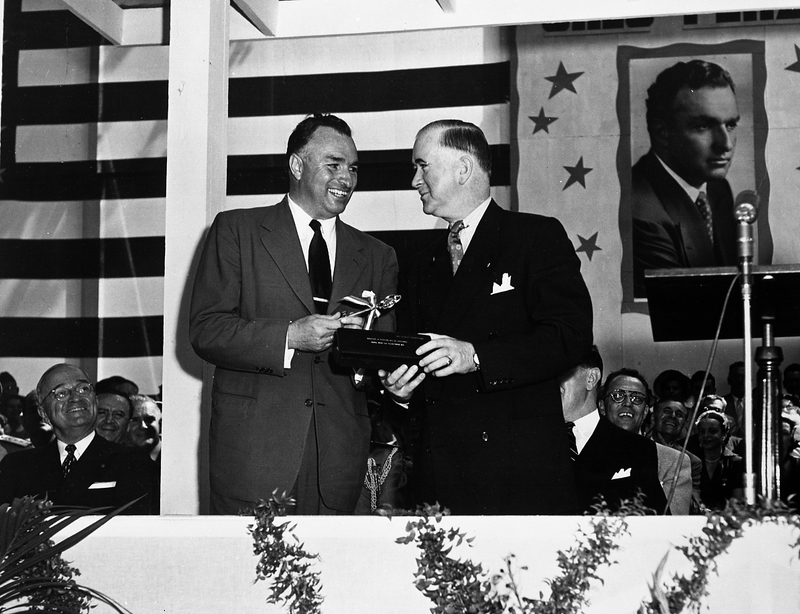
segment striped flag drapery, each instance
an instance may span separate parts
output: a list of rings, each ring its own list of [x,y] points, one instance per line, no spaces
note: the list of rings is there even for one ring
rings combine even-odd
[[[22,390],[30,390],[45,367],[65,359],[77,359],[98,378],[118,373],[138,382],[144,392],[156,392],[161,382],[163,307],[168,47],[114,47],[70,13],[45,0],[7,0],[5,9],[0,164],[0,368],[16,375]],[[228,180],[226,209],[276,203],[288,187],[284,154],[287,136],[302,117],[316,111],[337,113],[352,126],[360,160],[359,187],[343,219],[396,245],[403,259],[437,222],[423,215],[416,194],[411,189],[411,147],[416,130],[429,121],[452,116],[475,122],[488,134],[494,157],[493,194],[502,205],[510,205],[509,116],[511,44],[506,29],[468,30],[232,42],[230,59]]]

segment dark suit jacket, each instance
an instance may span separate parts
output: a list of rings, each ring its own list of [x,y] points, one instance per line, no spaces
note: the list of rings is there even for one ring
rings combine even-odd
[[[737,264],[736,225],[733,215],[733,195],[729,184],[726,179],[708,181],[707,194],[712,211],[715,239],[713,245],[709,238],[701,215],[697,207],[685,191],[666,171],[651,150],[636,163],[632,170],[633,205],[632,210],[632,234],[635,290],[636,296],[644,296],[644,270],[649,269],[733,266]]]
[[[151,461],[147,455],[138,450],[105,440],[96,434],[91,443],[73,466],[67,478],[63,477],[56,439],[42,448],[28,448],[8,455],[0,461],[0,503],[5,503],[26,495],[46,497],[54,503],[60,505],[94,507],[118,507],[143,495],[146,497],[127,510],[126,514],[150,514],[152,504]]]
[[[576,511],[575,487],[564,427],[557,376],[577,364],[592,340],[592,309],[590,297],[580,273],[580,262],[560,223],[552,218],[505,211],[492,201],[478,226],[454,278],[446,246],[446,232],[421,254],[401,291],[407,293],[400,305],[404,328],[417,332],[433,332],[472,342],[481,361],[480,372],[439,378],[428,376],[414,398],[424,404],[423,445],[418,461],[421,483],[420,499],[432,503],[437,500],[456,514],[544,514]]]
[[[643,492],[645,504],[661,515],[668,501],[660,483],[658,469],[658,453],[656,445],[653,441],[620,428],[601,417],[594,432],[578,456],[575,462],[575,471],[581,510],[589,513],[597,495],[602,495],[612,511],[617,510],[624,499],[633,499],[639,489]],[[614,479],[614,475],[628,472],[628,476]]]
[[[290,370],[284,370],[284,352],[288,323],[315,313],[305,261],[287,199],[275,206],[219,213],[211,227],[198,267],[191,307],[190,338],[199,357],[216,365],[213,388],[210,439],[211,488],[217,493],[245,501],[267,500],[275,489],[290,491],[297,477],[313,415],[319,447],[319,483],[324,504],[341,511],[354,510],[366,470],[370,428],[365,394],[352,386],[352,369],[336,369],[330,362],[330,353],[295,352]],[[372,289],[380,298],[396,291],[397,261],[392,248],[338,220],[337,225],[337,251],[329,313],[354,308],[339,304],[338,299]],[[394,329],[394,314],[390,312],[377,320],[376,329]]]

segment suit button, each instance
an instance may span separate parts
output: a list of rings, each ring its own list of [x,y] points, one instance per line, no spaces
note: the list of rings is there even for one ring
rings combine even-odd
[[[273,369],[269,368],[265,368],[264,371],[267,374],[271,374],[273,373]]]
[[[311,399],[307,399],[303,402],[306,407],[310,407],[313,405],[313,401]]]
[[[483,431],[485,432],[482,432],[482,438],[484,442],[488,442],[489,437],[487,432]]]
[[[319,364],[321,362],[321,358],[319,356],[315,356],[314,361],[315,364]]]

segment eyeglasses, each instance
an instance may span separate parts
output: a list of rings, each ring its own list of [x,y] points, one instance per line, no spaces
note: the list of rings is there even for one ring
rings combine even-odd
[[[618,389],[608,393],[607,396],[611,397],[612,400],[617,403],[623,403],[627,397],[631,404],[636,406],[644,404],[646,400],[646,395],[638,392]]]
[[[93,391],[93,387],[91,383],[85,382],[80,382],[71,388],[64,385],[60,385],[51,390],[42,400],[42,404],[46,398],[52,394],[60,402],[64,401],[70,397],[73,391],[77,393],[80,396],[89,396]]]

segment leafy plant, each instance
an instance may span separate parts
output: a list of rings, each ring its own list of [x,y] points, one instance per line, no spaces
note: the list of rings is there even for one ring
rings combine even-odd
[[[25,497],[0,506],[0,613],[32,612],[77,614],[89,611],[92,599],[96,599],[110,606],[122,614],[129,613],[125,608],[103,593],[77,583],[73,578],[80,573],[60,557],[61,553],[79,542],[132,504],[121,507],[57,543],[51,539],[67,527],[83,517],[100,513],[104,508],[86,509],[55,507],[48,501]]]
[[[286,605],[291,614],[319,614],[323,599],[320,593],[321,585],[319,572],[311,571],[311,562],[318,559],[318,555],[308,553],[293,533],[297,526],[288,522],[280,524],[275,522],[276,517],[286,516],[286,506],[293,501],[284,493],[278,496],[276,490],[268,501],[260,500],[255,509],[255,523],[248,528],[254,539],[254,553],[260,556],[256,571],[257,575],[256,581],[272,578],[271,593],[267,599],[268,603]],[[289,537],[295,542],[291,544]]]
[[[800,517],[781,501],[761,500],[755,505],[749,505],[732,498],[723,512],[707,512],[707,521],[701,536],[690,537],[687,545],[676,548],[692,563],[693,568],[689,576],[674,574],[669,587],[662,586],[661,578],[668,553],[662,560],[655,574],[651,591],[652,601],[642,604],[639,610],[640,614],[678,614],[687,609],[699,613],[703,601],[708,595],[708,581],[712,573],[717,573],[717,557],[727,551],[732,542],[743,535],[745,528],[757,523],[766,523],[790,525],[800,529]],[[800,549],[800,537],[793,546]]]

